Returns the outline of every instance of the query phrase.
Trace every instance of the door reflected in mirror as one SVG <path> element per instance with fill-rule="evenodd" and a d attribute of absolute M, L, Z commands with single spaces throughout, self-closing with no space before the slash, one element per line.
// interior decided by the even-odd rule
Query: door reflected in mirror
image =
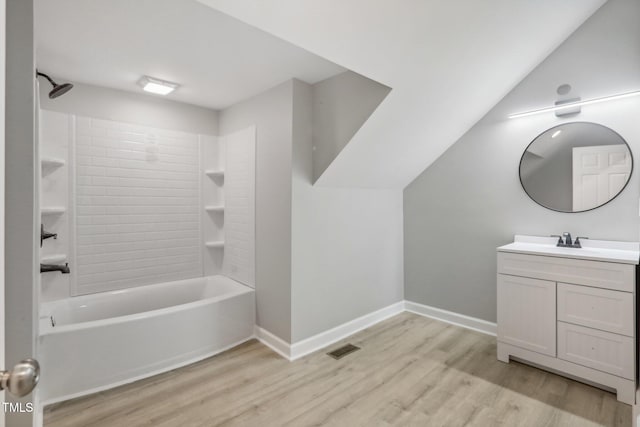
<path fill-rule="evenodd" d="M 549 129 L 533 140 L 526 149 L 520 161 L 520 180 L 525 191 L 536 203 L 553 210 L 563 212 L 580 212 L 590 210 L 606 204 L 620 194 L 629 181 L 633 167 L 633 158 L 628 144 L 618 133 L 602 125 L 584 122 L 565 123 Z"/>

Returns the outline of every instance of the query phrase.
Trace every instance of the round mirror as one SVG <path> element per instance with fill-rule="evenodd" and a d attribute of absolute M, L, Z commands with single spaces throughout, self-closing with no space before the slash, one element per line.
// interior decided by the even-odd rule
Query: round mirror
<path fill-rule="evenodd" d="M 602 206 L 617 196 L 628 183 L 633 169 L 633 158 L 629 147 L 621 136 L 607 127 L 593 123 L 576 122 L 564 124 L 548 129 L 533 140 L 526 149 L 520 161 L 520 180 L 525 191 L 536 203 L 553 210 L 563 212 L 582 212 Z"/>

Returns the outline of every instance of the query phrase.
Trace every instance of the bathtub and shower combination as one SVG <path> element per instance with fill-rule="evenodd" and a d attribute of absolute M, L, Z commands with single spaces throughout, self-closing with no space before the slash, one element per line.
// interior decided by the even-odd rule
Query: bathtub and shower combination
<path fill-rule="evenodd" d="M 36 398 L 45 405 L 104 390 L 196 362 L 237 345 L 254 337 L 255 317 L 255 167 L 255 126 L 250 126 L 226 135 L 212 136 L 55 111 L 39 109 L 38 130 L 41 159 L 41 222 L 43 241 L 49 237 L 40 247 L 41 264 L 69 263 L 63 271 L 44 270 L 40 280 L 39 329 L 36 354 L 41 366 L 41 379 Z"/>
<path fill-rule="evenodd" d="M 40 311 L 40 348 L 42 371 L 41 400 L 45 405 L 103 390 L 192 363 L 228 349 L 252 338 L 254 334 L 255 314 L 255 290 L 222 275 L 217 275 L 75 297 L 44 303 Z"/>

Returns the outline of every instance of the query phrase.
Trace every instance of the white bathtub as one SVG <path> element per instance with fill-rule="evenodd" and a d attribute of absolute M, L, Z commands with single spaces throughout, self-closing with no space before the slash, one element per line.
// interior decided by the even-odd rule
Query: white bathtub
<path fill-rule="evenodd" d="M 255 320 L 255 299 L 254 290 L 223 276 L 212 276 L 70 298 L 43 304 L 40 311 L 40 331 L 38 357 L 42 370 L 39 397 L 45 405 L 99 391 L 182 366 L 213 355 L 246 341 L 253 336 Z M 52 327 L 51 316 L 55 323 Z"/>

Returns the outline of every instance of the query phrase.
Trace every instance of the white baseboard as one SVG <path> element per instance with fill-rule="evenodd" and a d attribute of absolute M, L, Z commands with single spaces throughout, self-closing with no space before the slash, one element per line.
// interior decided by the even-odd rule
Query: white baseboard
<path fill-rule="evenodd" d="M 404 300 L 360 317 L 328 330 L 293 344 L 287 342 L 268 331 L 257 326 L 255 328 L 255 335 L 258 340 L 286 359 L 292 361 L 323 348 L 329 346 L 342 339 L 371 326 L 381 321 L 398 314 L 404 311 Z"/>
<path fill-rule="evenodd" d="M 404 311 L 404 301 L 401 301 L 360 317 L 328 330 L 303 340 L 295 343 L 290 346 L 290 360 L 295 360 L 332 344 L 384 320 L 396 315 Z"/>
<path fill-rule="evenodd" d="M 275 352 L 286 359 L 291 361 L 291 345 L 287 342 L 277 336 L 266 330 L 256 325 L 255 328 L 255 337 L 263 344 L 270 348 Z"/>
<path fill-rule="evenodd" d="M 421 304 L 409 301 L 405 301 L 405 310 L 409 312 L 438 320 L 451 324 L 494 336 L 497 334 L 497 324 L 495 323 L 472 317 L 449 311 Z"/>
<path fill-rule="evenodd" d="M 425 305 L 409 301 L 401 301 L 360 317 L 328 330 L 293 344 L 287 342 L 268 331 L 257 326 L 255 328 L 255 335 L 258 340 L 286 359 L 292 361 L 331 345 L 345 338 L 391 317 L 406 311 L 490 335 L 495 336 L 497 329 L 496 323 Z"/>

